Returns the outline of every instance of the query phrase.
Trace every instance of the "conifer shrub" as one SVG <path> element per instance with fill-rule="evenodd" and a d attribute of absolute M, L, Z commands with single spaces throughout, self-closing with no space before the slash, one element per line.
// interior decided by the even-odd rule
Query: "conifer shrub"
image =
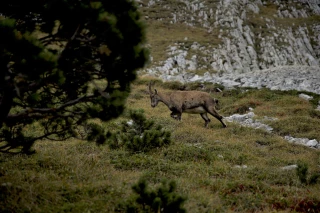
<path fill-rule="evenodd" d="M 97 139 L 96 143 L 103 143 L 105 139 L 97 126 L 90 126 L 83 136 L 78 134 L 79 125 L 86 130 L 87 123 L 97 119 L 106 122 L 118 117 L 123 113 L 131 89 L 130 85 L 137 77 L 137 70 L 144 67 L 149 58 L 146 43 L 145 29 L 143 21 L 135 1 L 129 0 L 85 1 L 63 0 L 37 2 L 39 1 L 15 1 L 1 0 L 0 5 L 0 47 L 0 151 L 9 153 L 21 151 L 29 154 L 33 153 L 32 145 L 39 140 L 64 141 L 73 137 L 86 138 L 88 133 L 91 140 Z M 31 128 L 37 125 L 37 134 L 25 130 Z"/>
<path fill-rule="evenodd" d="M 173 90 L 185 90 L 185 88 L 186 88 L 184 84 L 178 81 L 167 81 L 169 82 L 164 82 L 162 85 L 162 87 Z"/>
<path fill-rule="evenodd" d="M 146 88 L 150 82 L 152 82 L 156 84 L 160 85 L 164 82 L 161 79 L 152 77 L 139 77 L 141 78 L 137 78 L 133 83 L 135 85 L 146 85 Z"/>
<path fill-rule="evenodd" d="M 122 121 L 119 127 L 120 130 L 113 132 L 107 132 L 108 143 L 111 149 L 115 149 L 124 148 L 131 152 L 135 153 L 140 152 L 147 152 L 153 149 L 162 147 L 171 144 L 171 133 L 163 129 L 162 125 L 156 125 L 154 121 L 146 118 L 143 110 L 130 110 L 129 113 L 130 120 Z"/>
<path fill-rule="evenodd" d="M 307 164 L 303 162 L 298 162 L 298 167 L 297 165 L 296 173 L 299 179 L 302 184 L 310 185 L 315 184 L 317 183 L 320 176 L 320 174 L 319 173 L 315 173 L 311 174 L 309 178 L 308 179 L 309 171 L 308 173 L 309 168 Z"/>
<path fill-rule="evenodd" d="M 125 204 L 119 205 L 119 208 L 125 209 L 126 213 L 142 212 L 151 213 L 183 213 L 187 211 L 183 208 L 183 204 L 187 199 L 183 196 L 182 196 L 175 192 L 176 190 L 176 183 L 173 181 L 168 182 L 164 180 L 161 185 L 157 188 L 153 190 L 148 187 L 146 180 L 141 179 L 138 183 L 132 186 L 132 190 L 137 194 L 131 197 Z"/>

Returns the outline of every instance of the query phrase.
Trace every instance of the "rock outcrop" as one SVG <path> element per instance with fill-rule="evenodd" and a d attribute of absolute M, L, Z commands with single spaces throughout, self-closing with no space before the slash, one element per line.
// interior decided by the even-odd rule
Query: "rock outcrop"
<path fill-rule="evenodd" d="M 237 75 L 229 74 L 218 76 L 220 75 L 212 75 L 210 82 L 219 83 L 227 87 L 240 86 L 240 87 L 267 88 L 274 90 L 291 90 L 306 91 L 315 93 L 320 94 L 320 67 L 302 66 L 287 66 L 281 67 L 282 66 L 259 71 L 253 71 Z"/>
<path fill-rule="evenodd" d="M 165 23 L 169 25 L 184 25 L 204 29 L 208 32 L 208 36 L 217 37 L 219 43 L 213 44 L 191 39 L 187 37 L 182 41 L 173 41 L 166 49 L 167 60 L 154 62 L 144 71 L 150 74 L 158 76 L 166 80 L 193 81 L 191 80 L 211 81 L 215 82 L 222 79 L 226 85 L 228 80 L 230 85 L 268 87 L 276 89 L 290 89 L 294 88 L 319 93 L 319 85 L 314 79 L 319 81 L 320 49 L 320 0 L 290 0 L 286 1 L 274 0 L 263 1 L 259 0 L 221 0 L 217 1 L 199 0 L 192 1 L 184 0 L 169 1 L 151 0 L 141 0 L 137 2 L 144 10 L 147 21 L 153 20 Z M 279 71 L 280 80 L 270 76 Z M 198 70 L 208 71 L 204 74 L 197 74 Z M 153 17 L 150 11 L 159 10 Z M 303 81 L 303 77 L 311 77 Z"/>
<path fill-rule="evenodd" d="M 272 132 L 273 128 L 270 126 L 264 123 L 265 120 L 276 120 L 276 118 L 265 117 L 264 119 L 255 119 L 255 115 L 253 111 L 249 112 L 250 113 L 239 115 L 241 114 L 236 114 L 223 118 L 228 122 L 233 122 L 238 124 L 242 126 L 248 127 L 256 129 L 261 129 L 268 132 Z M 320 142 L 315 139 L 301 138 L 297 138 L 290 136 L 286 135 L 288 136 L 284 136 L 284 139 L 288 141 L 290 143 L 297 144 L 305 146 L 316 149 L 320 149 Z"/>

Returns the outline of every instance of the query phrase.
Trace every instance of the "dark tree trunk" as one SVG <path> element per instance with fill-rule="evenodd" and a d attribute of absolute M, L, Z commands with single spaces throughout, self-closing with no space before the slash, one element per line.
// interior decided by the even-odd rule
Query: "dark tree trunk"
<path fill-rule="evenodd" d="M 5 90 L 2 93 L 2 99 L 0 101 L 0 128 L 1 128 L 7 117 L 9 113 L 13 103 L 13 99 L 14 93 L 12 88 L 8 87 L 3 89 Z"/>

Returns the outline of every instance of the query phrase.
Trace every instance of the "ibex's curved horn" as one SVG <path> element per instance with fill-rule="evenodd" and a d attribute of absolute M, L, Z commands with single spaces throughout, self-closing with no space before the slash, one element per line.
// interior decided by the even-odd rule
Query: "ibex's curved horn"
<path fill-rule="evenodd" d="M 151 88 L 152 82 L 150 81 L 148 86 L 149 92 L 149 94 L 152 94 L 152 92 Z"/>

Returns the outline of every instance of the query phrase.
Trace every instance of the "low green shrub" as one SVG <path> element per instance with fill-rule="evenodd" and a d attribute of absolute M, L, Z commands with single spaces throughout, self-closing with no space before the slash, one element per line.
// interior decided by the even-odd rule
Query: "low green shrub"
<path fill-rule="evenodd" d="M 309 172 L 308 173 L 309 168 L 308 165 L 305 163 L 300 161 L 299 163 L 298 161 L 298 167 L 297 165 L 296 173 L 301 183 L 304 184 L 309 185 L 316 184 L 320 175 L 319 173 L 314 173 L 309 177 L 308 178 Z"/>
<path fill-rule="evenodd" d="M 150 78 L 138 78 L 132 83 L 135 85 L 146 85 L 146 86 L 151 82 L 155 83 L 156 84 L 162 84 L 162 80 L 161 80 L 158 78 L 154 78 L 148 77 Z"/>
<path fill-rule="evenodd" d="M 119 210 L 123 209 L 128 213 L 142 212 L 149 213 L 160 213 L 158 212 L 167 213 L 183 213 L 187 211 L 183 208 L 183 204 L 186 200 L 186 198 L 182 196 L 175 192 L 176 190 L 176 183 L 173 181 L 168 182 L 166 181 L 162 181 L 162 185 L 158 187 L 158 188 L 154 190 L 150 190 L 146 181 L 141 179 L 137 184 L 133 185 L 132 189 L 137 195 L 132 196 L 131 200 L 129 200 L 125 203 L 119 205 Z"/>
<path fill-rule="evenodd" d="M 162 88 L 163 87 L 167 89 L 176 90 L 185 90 L 185 85 L 182 83 L 178 81 L 167 81 L 169 82 L 165 82 L 162 84 Z"/>
<path fill-rule="evenodd" d="M 148 120 L 145 116 L 143 110 L 130 110 L 129 113 L 130 120 L 123 121 L 120 125 L 120 131 L 110 132 L 110 130 L 107 134 L 108 142 L 109 146 L 113 149 L 124 148 L 134 153 L 139 152 L 147 152 L 155 148 L 159 148 L 171 144 L 171 134 L 169 131 L 165 131 L 161 125 L 156 125 L 153 120 Z"/>

